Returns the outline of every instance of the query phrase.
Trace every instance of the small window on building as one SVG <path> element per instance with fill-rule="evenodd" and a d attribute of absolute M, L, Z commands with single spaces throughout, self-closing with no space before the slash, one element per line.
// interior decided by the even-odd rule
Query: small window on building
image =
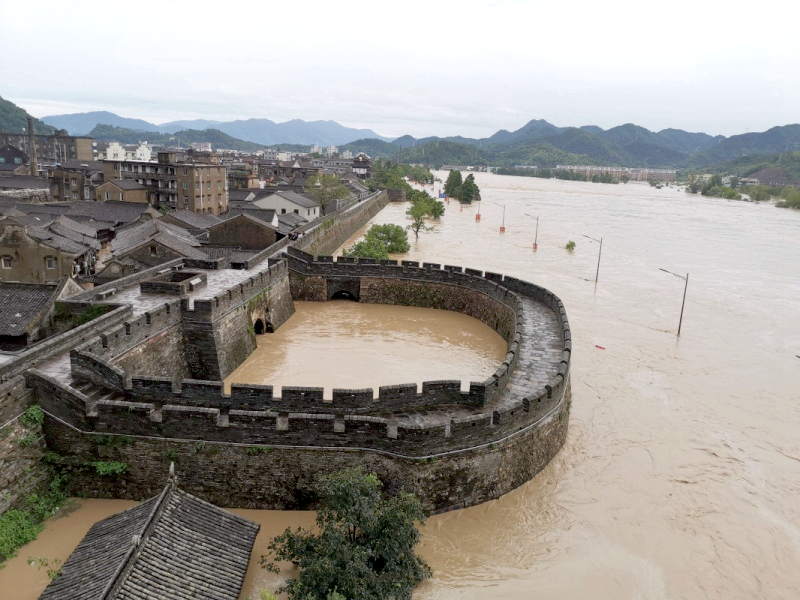
<path fill-rule="evenodd" d="M 284 208 L 281 209 L 281 214 L 286 214 L 286 209 Z"/>
<path fill-rule="evenodd" d="M 55 257 L 49 256 L 45 258 L 46 268 L 49 270 L 53 270 L 57 268 L 57 262 Z"/>
<path fill-rule="evenodd" d="M 183 184 L 183 188 L 184 190 L 188 189 L 188 182 L 184 181 Z"/>
<path fill-rule="evenodd" d="M 296 214 L 299 214 L 299 210 L 297 209 L 296 208 L 293 212 Z"/>
<path fill-rule="evenodd" d="M 10 269 L 12 265 L 12 257 L 8 256 L 2 256 L 4 257 L 0 258 L 0 263 L 3 269 Z"/>
<path fill-rule="evenodd" d="M 106 191 L 105 194 L 105 200 L 108 201 L 110 200 L 110 192 Z"/>
<path fill-rule="evenodd" d="M 187 167 L 183 167 L 183 175 L 187 175 L 188 174 L 188 170 Z"/>
<path fill-rule="evenodd" d="M 153 245 L 149 247 L 150 252 L 150 256 L 152 257 L 156 257 L 157 255 L 157 248 L 155 245 Z"/>

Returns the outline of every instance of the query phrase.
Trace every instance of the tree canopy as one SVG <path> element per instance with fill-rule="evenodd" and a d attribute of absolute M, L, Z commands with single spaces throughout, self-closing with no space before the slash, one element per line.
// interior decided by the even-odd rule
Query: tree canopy
<path fill-rule="evenodd" d="M 322 501 L 316 519 L 318 534 L 299 528 L 294 532 L 289 529 L 268 544 L 272 555 L 262 556 L 262 567 L 278 572 L 270 556 L 280 561 L 289 561 L 301 571 L 297 578 L 289 579 L 280 592 L 287 592 L 291 600 L 323 600 L 337 593 L 339 598 L 351 600 L 382 600 L 393 597 L 399 600 L 410 600 L 414 587 L 432 574 L 426 562 L 413 552 L 419 540 L 418 525 L 423 524 L 426 516 L 419 501 L 413 494 L 402 492 L 391 498 L 382 498 L 381 483 L 375 473 L 366 474 L 361 466 L 354 466 L 322 479 Z"/>
<path fill-rule="evenodd" d="M 466 178 L 462 180 L 461 172 L 457 170 L 451 170 L 444 185 L 444 190 L 447 195 L 452 198 L 457 199 L 461 202 L 469 204 L 474 200 L 480 200 L 480 192 L 472 173 L 468 174 Z"/>
<path fill-rule="evenodd" d="M 431 197 L 427 192 L 416 190 L 412 190 L 409 198 L 411 202 L 411 206 L 405 213 L 411 218 L 412 222 L 407 228 L 415 233 L 415 239 L 418 239 L 419 232 L 422 231 L 431 229 L 425 226 L 428 218 L 438 219 L 444 215 L 445 209 L 442 202 Z"/>
<path fill-rule="evenodd" d="M 383 225 L 374 225 L 367 231 L 365 238 L 343 252 L 343 256 L 352 256 L 381 259 L 388 259 L 390 253 L 406 253 L 411 248 L 408 242 L 406 230 L 402 226 L 391 224 Z"/>
<path fill-rule="evenodd" d="M 341 199 L 347 197 L 349 193 L 348 187 L 341 183 L 336 175 L 318 174 L 309 178 L 303 191 L 306 196 L 324 205 L 333 200 Z"/>

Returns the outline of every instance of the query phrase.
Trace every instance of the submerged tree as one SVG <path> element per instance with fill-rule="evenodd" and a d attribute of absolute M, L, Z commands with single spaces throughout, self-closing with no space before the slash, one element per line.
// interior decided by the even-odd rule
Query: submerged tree
<path fill-rule="evenodd" d="M 415 233 L 415 239 L 418 239 L 419 232 L 432 229 L 425 225 L 428 218 L 438 219 L 444 215 L 445 210 L 442 202 L 431 197 L 428 193 L 423 191 L 413 190 L 410 196 L 411 206 L 405 213 L 411 218 L 412 222 L 407 228 Z"/>
<path fill-rule="evenodd" d="M 349 249 L 343 252 L 343 256 L 352 256 L 381 259 L 387 259 L 390 253 L 406 253 L 410 248 L 406 231 L 402 226 L 391 224 L 373 225 L 367 232 L 364 238 Z"/>
<path fill-rule="evenodd" d="M 384 499 L 380 491 L 381 483 L 375 474 L 365 474 L 361 466 L 356 466 L 323 478 L 322 501 L 316 519 L 318 534 L 299 528 L 294 532 L 289 529 L 268 544 L 272 555 L 262 556 L 261 563 L 266 569 L 278 572 L 271 558 L 291 562 L 301 571 L 296 579 L 289 579 L 280 592 L 287 592 L 292 600 L 313 600 L 329 598 L 333 594 L 352 600 L 383 600 L 389 598 L 409 600 L 416 585 L 432 575 L 427 563 L 413 552 L 419 540 L 418 525 L 423 524 L 426 516 L 418 499 L 412 494 L 401 492 L 392 498 Z"/>
<path fill-rule="evenodd" d="M 450 197 L 455 197 L 458 190 L 462 184 L 462 176 L 460 171 L 456 170 L 451 170 L 445 183 L 444 184 L 444 190 L 446 195 Z"/>

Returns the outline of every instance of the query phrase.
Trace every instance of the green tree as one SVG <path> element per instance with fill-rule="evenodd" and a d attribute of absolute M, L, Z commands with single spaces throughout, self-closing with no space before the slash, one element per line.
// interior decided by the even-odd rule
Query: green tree
<path fill-rule="evenodd" d="M 335 175 L 318 174 L 308 179 L 303 191 L 305 195 L 323 205 L 331 201 L 339 199 L 346 198 L 350 193 L 347 187 L 339 181 Z"/>
<path fill-rule="evenodd" d="M 387 259 L 390 253 L 406 253 L 411 248 L 408 242 L 406 230 L 402 226 L 391 224 L 383 225 L 373 225 L 363 239 L 347 250 L 343 252 L 343 256 L 354 256 L 381 259 Z"/>
<path fill-rule="evenodd" d="M 480 200 L 480 194 L 479 189 L 474 180 L 474 176 L 471 172 L 464 180 L 454 195 L 460 202 L 469 204 L 474 200 Z"/>
<path fill-rule="evenodd" d="M 433 198 L 426 192 L 418 190 L 411 190 L 408 196 L 412 206 L 405 212 L 413 221 L 407 228 L 415 233 L 415 237 L 417 240 L 420 231 L 430 230 L 425 224 L 428 218 L 438 219 L 442 217 L 445 211 L 444 204 L 440 201 Z"/>
<path fill-rule="evenodd" d="M 457 198 L 457 193 L 463 182 L 461 172 L 457 170 L 451 170 L 444 185 L 444 191 L 447 196 Z"/>
<path fill-rule="evenodd" d="M 411 216 L 412 223 L 406 227 L 415 234 L 415 239 L 418 239 L 419 233 L 421 231 L 430 230 L 425 225 L 426 220 L 430 215 L 429 207 L 427 203 L 423 202 L 412 203 L 411 207 L 405 212 L 410 218 Z"/>
<path fill-rule="evenodd" d="M 298 578 L 288 580 L 281 592 L 287 592 L 292 600 L 318 600 L 335 597 L 356 600 L 382 600 L 393 597 L 399 600 L 410 600 L 415 586 L 431 575 L 430 567 L 413 552 L 419 540 L 418 525 L 423 524 L 426 516 L 418 499 L 412 494 L 401 492 L 392 498 L 384 499 L 380 492 L 381 483 L 375 474 L 365 474 L 361 465 L 344 470 L 322 479 L 322 501 L 316 517 L 318 534 L 298 528 L 294 533 L 290 528 L 269 543 L 270 555 L 262 556 L 262 567 L 278 572 L 271 558 L 290 562 L 300 570 Z"/>

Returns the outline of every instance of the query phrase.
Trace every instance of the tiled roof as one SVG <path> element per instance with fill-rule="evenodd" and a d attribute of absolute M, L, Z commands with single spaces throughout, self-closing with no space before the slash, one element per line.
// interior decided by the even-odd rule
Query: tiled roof
<path fill-rule="evenodd" d="M 68 239 L 74 242 L 85 245 L 95 250 L 100 250 L 101 246 L 100 242 L 93 237 L 89 237 L 77 232 L 77 231 L 55 222 L 48 227 L 49 230 L 57 235 Z"/>
<path fill-rule="evenodd" d="M 227 220 L 243 214 L 247 215 L 271 226 L 272 226 L 272 222 L 275 215 L 275 210 L 269 209 L 260 209 L 256 207 L 237 207 L 229 210 L 227 214 Z"/>
<path fill-rule="evenodd" d="M 80 234 L 89 237 L 96 237 L 97 228 L 76 221 L 66 216 L 63 215 L 56 218 L 55 222 Z"/>
<path fill-rule="evenodd" d="M 201 244 L 187 231 L 178 226 L 165 223 L 160 220 L 151 220 L 118 232 L 112 243 L 112 252 L 116 254 L 126 252 L 143 244 L 163 234 L 158 240 L 163 243 L 164 239 L 173 238 L 182 243 L 181 249 L 186 246 L 196 247 Z"/>
<path fill-rule="evenodd" d="M 40 600 L 141 600 L 145 598 L 164 600 L 236 600 L 240 594 L 254 541 L 259 529 L 258 525 L 186 493 L 170 482 L 160 496 L 94 525 L 63 566 L 62 575 L 48 586 Z M 134 545 L 134 536 L 138 536 L 138 545 Z"/>
<path fill-rule="evenodd" d="M 222 221 L 219 217 L 209 214 L 202 214 L 187 210 L 170 211 L 166 216 L 171 217 L 193 228 L 204 230 Z"/>
<path fill-rule="evenodd" d="M 114 179 L 107 183 L 109 183 L 117 187 L 122 190 L 131 190 L 150 189 L 144 185 L 139 183 L 135 180 L 131 179 Z"/>
<path fill-rule="evenodd" d="M 27 235 L 45 245 L 55 249 L 59 249 L 67 253 L 79 256 L 91 249 L 88 245 L 74 241 L 44 228 L 28 226 L 26 229 Z"/>
<path fill-rule="evenodd" d="M 49 189 L 49 181 L 44 178 L 29 176 L 10 176 L 0 178 L 0 189 Z"/>
<path fill-rule="evenodd" d="M 90 217 L 97 221 L 105 221 L 120 224 L 130 223 L 138 220 L 142 214 L 150 208 L 148 204 L 144 204 L 112 201 L 108 202 L 94 202 L 85 201 L 81 202 L 72 202 L 67 213 L 68 217 L 77 216 Z"/>
<path fill-rule="evenodd" d="M 0 282 L 0 309 L 0 336 L 16 336 L 24 334 L 41 319 L 42 314 L 46 311 L 55 299 L 58 286 Z"/>
<path fill-rule="evenodd" d="M 291 191 L 280 191 L 275 194 L 293 203 L 304 208 L 312 208 L 320 206 L 317 202 L 299 193 Z"/>

